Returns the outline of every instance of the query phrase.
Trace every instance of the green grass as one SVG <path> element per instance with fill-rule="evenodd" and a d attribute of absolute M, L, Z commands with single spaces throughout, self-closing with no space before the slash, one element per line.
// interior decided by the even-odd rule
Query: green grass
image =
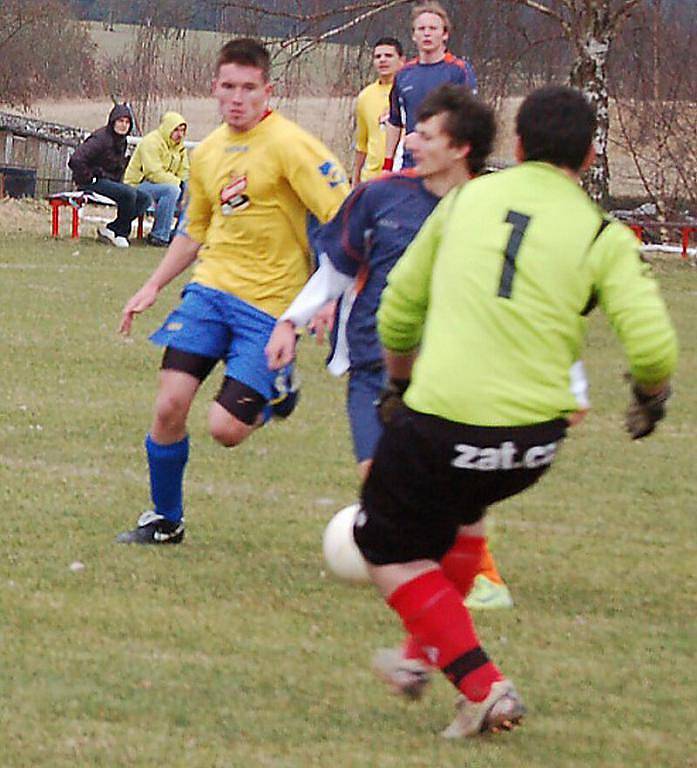
<path fill-rule="evenodd" d="M 0 244 L 2 384 L 0 391 L 0 497 L 2 504 L 0 599 L 0 764 L 3 768 L 96 766 L 396 768 L 424 767 L 695 766 L 695 615 L 695 484 L 697 273 L 677 260 L 656 265 L 682 341 L 682 361 L 669 418 L 650 440 L 632 444 L 620 430 L 626 391 L 618 346 L 600 315 L 592 320 L 586 359 L 593 385 L 594 411 L 568 441 L 555 468 L 540 486 L 498 507 L 495 552 L 516 599 L 516 609 L 476 617 L 486 648 L 521 689 L 531 712 L 523 728 L 509 735 L 451 744 L 436 735 L 452 718 L 453 691 L 439 679 L 423 705 L 407 705 L 388 695 L 368 671 L 374 648 L 398 642 L 399 623 L 370 589 L 339 585 L 324 576 L 320 547 L 321 532 L 332 512 L 356 498 L 357 484 L 344 412 L 344 386 L 322 371 L 322 352 L 306 343 L 301 353 L 304 398 L 291 421 L 269 426 L 233 452 L 219 448 L 205 433 L 205 409 L 219 382 L 215 374 L 190 415 L 192 450 L 186 483 L 188 538 L 183 547 L 157 550 L 114 546 L 113 537 L 147 506 L 147 482 L 142 440 L 150 419 L 159 353 L 145 338 L 177 300 L 172 287 L 149 314 L 138 320 L 132 343 L 115 334 L 120 308 L 162 254 L 140 247 L 124 253 L 90 243 L 7 236 Z M 86 564 L 80 573 L 68 569 L 76 559 Z"/>

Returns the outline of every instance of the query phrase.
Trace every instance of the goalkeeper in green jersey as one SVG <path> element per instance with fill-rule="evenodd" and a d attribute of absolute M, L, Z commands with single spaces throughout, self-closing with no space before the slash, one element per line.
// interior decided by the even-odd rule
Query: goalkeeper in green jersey
<path fill-rule="evenodd" d="M 375 584 L 423 651 L 422 660 L 403 672 L 414 682 L 401 688 L 414 696 L 424 687 L 432 669 L 439 668 L 459 691 L 456 719 L 443 735 L 456 738 L 514 726 L 525 712 L 519 695 L 482 648 L 462 596 L 469 591 L 481 557 L 486 508 L 533 485 L 550 468 L 578 404 L 569 389 L 569 368 L 580 355 L 587 315 L 596 304 L 606 314 L 628 358 L 633 385 L 626 426 L 631 438 L 645 438 L 663 416 L 677 357 L 676 336 L 657 286 L 639 255 L 639 244 L 631 231 L 596 207 L 579 185 L 580 176 L 594 160 L 595 113 L 581 92 L 566 87 L 547 87 L 529 95 L 516 117 L 519 166 L 472 181 L 443 198 L 390 274 L 378 314 L 378 327 L 392 384 L 382 401 L 385 414 L 391 413 L 362 492 L 362 508 L 353 532 Z"/>

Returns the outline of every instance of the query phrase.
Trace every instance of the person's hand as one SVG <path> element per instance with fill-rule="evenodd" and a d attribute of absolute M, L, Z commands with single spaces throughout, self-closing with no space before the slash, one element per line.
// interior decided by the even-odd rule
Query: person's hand
<path fill-rule="evenodd" d="M 384 425 L 389 424 L 395 413 L 403 406 L 403 396 L 410 383 L 409 379 L 390 379 L 387 384 L 383 389 L 376 403 L 379 420 Z"/>
<path fill-rule="evenodd" d="M 315 335 L 318 344 L 322 344 L 326 333 L 331 333 L 333 328 L 337 302 L 333 300 L 326 303 L 313 317 L 308 324 L 308 329 L 311 334 Z"/>
<path fill-rule="evenodd" d="M 652 393 L 645 392 L 634 382 L 632 386 L 630 403 L 625 414 L 625 427 L 632 439 L 640 439 L 652 433 L 655 429 L 656 424 L 665 417 L 666 410 L 665 405 L 672 393 L 671 387 L 667 384 L 661 389 Z"/>
<path fill-rule="evenodd" d="M 290 363 L 295 357 L 296 336 L 295 327 L 291 321 L 278 321 L 265 348 L 265 352 L 269 369 L 272 370 L 277 370 Z"/>
<path fill-rule="evenodd" d="M 567 415 L 566 419 L 569 426 L 572 427 L 580 425 L 587 415 L 590 409 L 584 408 L 586 409 L 581 409 L 568 415 Z"/>
<path fill-rule="evenodd" d="M 131 297 L 124 307 L 119 328 L 119 332 L 124 335 L 129 335 L 131 329 L 134 316 L 142 312 L 152 306 L 155 302 L 158 296 L 159 290 L 156 286 L 146 283 L 138 292 Z"/>

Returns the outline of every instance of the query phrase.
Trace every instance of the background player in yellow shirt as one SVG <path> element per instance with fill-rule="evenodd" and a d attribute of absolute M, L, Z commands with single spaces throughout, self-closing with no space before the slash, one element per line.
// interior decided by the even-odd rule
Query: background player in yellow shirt
<path fill-rule="evenodd" d="M 352 182 L 354 187 L 360 182 L 376 177 L 382 172 L 385 154 L 386 126 L 389 115 L 389 98 L 395 74 L 404 63 L 402 44 L 394 37 L 382 37 L 375 43 L 373 51 L 373 66 L 378 75 L 378 79 L 366 87 L 359 93 L 356 103 L 356 148 Z"/>
<path fill-rule="evenodd" d="M 220 52 L 212 88 L 224 121 L 192 153 L 189 186 L 189 200 L 184 222 L 157 269 L 124 307 L 120 331 L 129 334 L 134 316 L 153 305 L 161 289 L 196 261 L 191 282 L 186 286 L 181 303 L 150 340 L 165 347 L 152 427 L 146 439 L 153 509 L 141 515 L 135 528 L 117 536 L 119 542 L 147 544 L 180 543 L 184 535 L 182 479 L 189 453 L 187 415 L 199 387 L 219 360 L 225 360 L 225 379 L 209 411 L 209 428 L 213 438 L 228 448 L 240 444 L 273 413 L 288 416 L 295 400 L 288 369 L 281 373 L 268 369 L 264 349 L 278 317 L 288 306 L 309 277 L 310 255 L 306 228 L 310 214 L 322 223 L 331 219 L 350 190 L 346 174 L 326 147 L 315 138 L 268 107 L 271 93 L 269 54 L 256 40 L 240 39 L 227 43 Z M 284 392 L 288 393 L 284 402 L 277 402 Z"/>

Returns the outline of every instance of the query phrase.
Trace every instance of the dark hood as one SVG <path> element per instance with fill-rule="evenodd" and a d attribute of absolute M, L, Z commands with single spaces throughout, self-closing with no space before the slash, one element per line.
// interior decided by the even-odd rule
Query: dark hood
<path fill-rule="evenodd" d="M 130 134 L 133 128 L 133 122 L 131 112 L 129 108 L 126 104 L 116 104 L 109 113 L 108 122 L 108 126 L 113 131 L 113 127 L 116 120 L 123 117 L 128 117 L 130 122 L 129 133 Z"/>

